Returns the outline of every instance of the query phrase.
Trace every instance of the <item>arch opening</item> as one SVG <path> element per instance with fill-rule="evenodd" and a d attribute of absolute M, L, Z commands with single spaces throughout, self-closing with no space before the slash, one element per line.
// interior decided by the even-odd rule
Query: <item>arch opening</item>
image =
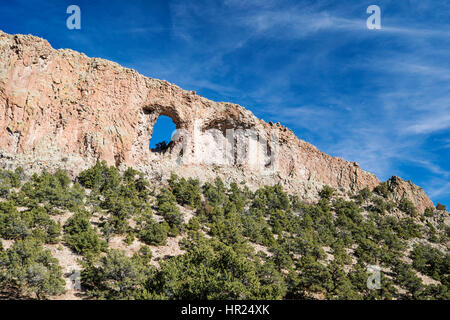
<path fill-rule="evenodd" d="M 157 119 L 155 124 L 153 128 L 152 136 L 149 142 L 149 147 L 152 152 L 164 153 L 173 143 L 172 138 L 176 132 L 176 126 L 172 118 L 168 116 L 164 115 L 160 115 Z"/>

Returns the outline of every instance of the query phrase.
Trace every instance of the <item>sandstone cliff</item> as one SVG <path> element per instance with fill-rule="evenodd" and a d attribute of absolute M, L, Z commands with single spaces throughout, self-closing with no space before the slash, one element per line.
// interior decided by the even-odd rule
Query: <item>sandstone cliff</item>
<path fill-rule="evenodd" d="M 97 58 L 90 58 L 83 54 L 70 50 L 54 50 L 47 41 L 30 35 L 9 35 L 0 31 L 0 166 L 21 166 L 30 171 L 48 168 L 62 167 L 76 174 L 99 159 L 121 167 L 134 166 L 155 179 L 164 179 L 172 171 L 184 176 L 194 176 L 203 180 L 218 176 L 239 182 L 245 180 L 250 186 L 257 187 L 263 184 L 282 183 L 287 189 L 298 192 L 305 200 L 314 200 L 323 185 L 327 184 L 343 192 L 358 190 L 365 187 L 373 188 L 380 183 L 376 176 L 361 169 L 358 164 L 325 154 L 310 144 L 297 138 L 292 131 L 279 124 L 266 123 L 241 106 L 229 103 L 214 102 L 162 80 L 152 79 L 112 62 Z M 179 133 L 167 152 L 151 152 L 147 146 L 155 123 L 159 115 L 171 116 Z M 412 200 L 421 209 L 433 204 L 421 189 L 409 184 L 404 196 L 415 196 Z"/>

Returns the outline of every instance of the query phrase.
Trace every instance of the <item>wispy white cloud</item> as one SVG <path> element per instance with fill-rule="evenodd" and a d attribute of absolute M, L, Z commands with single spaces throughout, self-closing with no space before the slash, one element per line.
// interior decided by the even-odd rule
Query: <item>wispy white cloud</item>
<path fill-rule="evenodd" d="M 405 128 L 405 133 L 420 134 L 424 134 L 444 130 L 450 128 L 450 109 L 449 113 L 440 115 L 438 114 L 431 115 L 421 119 L 420 123 L 413 124 Z"/>
<path fill-rule="evenodd" d="M 427 190 L 428 194 L 431 198 L 438 199 L 446 197 L 448 198 L 450 195 L 450 182 L 443 180 L 438 180 L 436 179 L 432 181 L 427 183 L 426 184 L 425 189 Z"/>
<path fill-rule="evenodd" d="M 408 161 L 410 161 L 419 165 L 440 176 L 444 178 L 450 177 L 450 171 L 442 169 L 441 167 L 428 160 L 418 159 L 411 159 Z"/>

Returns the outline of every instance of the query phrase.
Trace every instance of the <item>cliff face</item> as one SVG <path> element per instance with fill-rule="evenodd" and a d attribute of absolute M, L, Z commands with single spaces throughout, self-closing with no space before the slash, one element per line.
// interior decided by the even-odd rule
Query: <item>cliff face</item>
<path fill-rule="evenodd" d="M 376 176 L 362 170 L 358 164 L 325 154 L 310 144 L 297 138 L 292 131 L 278 124 L 267 123 L 255 117 L 251 112 L 236 104 L 211 101 L 164 81 L 148 78 L 110 61 L 89 57 L 71 50 L 54 50 L 46 40 L 31 36 L 6 34 L 0 31 L 0 165 L 5 166 L 21 165 L 30 170 L 59 167 L 77 173 L 100 159 L 119 166 L 134 166 L 145 172 L 151 177 L 162 179 L 172 171 L 185 176 L 195 176 L 203 180 L 218 176 L 239 182 L 243 180 L 256 187 L 263 184 L 282 183 L 288 189 L 298 192 L 306 200 L 314 199 L 321 188 L 326 184 L 343 191 L 375 187 L 379 182 Z M 160 115 L 170 116 L 176 124 L 178 133 L 166 152 L 153 152 L 147 147 L 155 122 Z M 423 192 L 419 200 L 428 206 L 433 204 Z"/>

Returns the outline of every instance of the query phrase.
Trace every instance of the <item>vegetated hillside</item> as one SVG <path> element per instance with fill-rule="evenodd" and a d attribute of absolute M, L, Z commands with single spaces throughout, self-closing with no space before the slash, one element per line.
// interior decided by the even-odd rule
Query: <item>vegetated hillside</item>
<path fill-rule="evenodd" d="M 332 188 L 326 187 L 320 192 L 320 200 L 314 204 L 301 203 L 296 195 L 289 195 L 278 185 L 264 187 L 252 193 L 243 183 L 226 186 L 220 179 L 201 185 L 199 181 L 172 176 L 167 185 L 149 182 L 137 171 L 130 168 L 123 173 L 100 162 L 82 173 L 72 182 L 64 171 L 46 172 L 26 178 L 20 167 L 14 171 L 0 170 L 0 292 L 3 299 L 35 298 L 42 299 L 329 299 L 450 299 L 449 278 L 450 257 L 448 253 L 450 230 L 448 212 L 429 207 L 422 216 L 407 198 L 394 202 L 387 183 L 383 183 L 372 191 L 367 188 L 343 198 L 335 195 Z M 373 274 L 367 269 L 371 264 L 381 267 L 381 289 L 368 289 L 366 280 Z M 71 279 L 77 281 L 76 270 L 80 270 L 81 288 L 71 286 Z"/>

